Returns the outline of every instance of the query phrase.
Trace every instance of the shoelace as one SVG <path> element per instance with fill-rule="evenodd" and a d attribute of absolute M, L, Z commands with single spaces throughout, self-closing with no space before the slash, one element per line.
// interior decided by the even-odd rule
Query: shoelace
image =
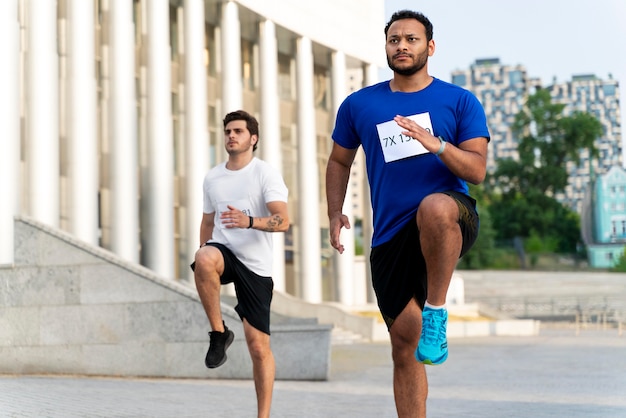
<path fill-rule="evenodd" d="M 445 334 L 442 325 L 444 321 L 444 316 L 435 312 L 431 313 L 433 314 L 428 315 L 424 318 L 424 322 L 422 328 L 422 338 L 426 344 L 431 345 L 435 345 L 441 340 L 445 339 Z"/>

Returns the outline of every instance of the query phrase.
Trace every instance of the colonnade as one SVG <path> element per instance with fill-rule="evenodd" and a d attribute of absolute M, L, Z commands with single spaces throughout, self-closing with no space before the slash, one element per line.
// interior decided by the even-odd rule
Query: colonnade
<path fill-rule="evenodd" d="M 135 21 L 132 0 L 110 0 L 101 2 L 101 12 L 107 16 L 100 38 L 94 41 L 97 23 L 93 0 L 65 0 L 65 15 L 59 15 L 56 0 L 8 0 L 0 2 L 0 33 L 4 41 L 1 50 L 5 60 L 0 69 L 0 125 L 3 137 L 0 158 L 0 188 L 5 196 L 0 201 L 0 264 L 13 264 L 13 217 L 22 213 L 53 227 L 64 229 L 89 244 L 102 245 L 128 261 L 140 263 L 165 277 L 177 278 L 176 257 L 191 260 L 197 247 L 202 206 L 201 185 L 210 161 L 210 139 L 207 114 L 207 71 L 205 65 L 205 0 L 183 0 L 183 52 L 184 99 L 177 111 L 182 123 L 183 141 L 177 146 L 173 135 L 171 89 L 170 0 L 151 0 L 140 4 L 144 13 L 140 21 Z M 320 188 L 314 98 L 314 67 L 313 40 L 299 34 L 294 38 L 297 122 L 298 231 L 296 240 L 300 297 L 313 303 L 322 301 L 319 193 Z M 277 168 L 282 169 L 280 104 L 278 84 L 276 23 L 262 17 L 258 24 L 259 119 L 263 141 L 259 156 Z M 243 107 L 243 97 L 239 5 L 233 1 L 220 2 L 219 35 L 219 68 L 221 92 L 218 105 L 221 115 Z M 367 302 L 366 281 L 354 281 L 353 230 L 344 230 L 342 239 L 347 251 L 335 260 L 339 303 L 356 304 Z M 346 54 L 341 51 L 332 51 L 331 90 L 333 113 L 346 95 Z M 275 235 L 275 289 L 285 291 L 285 244 L 282 234 Z M 180 249 L 175 246 L 176 216 L 185 219 L 179 233 L 187 239 Z M 366 85 L 376 82 L 376 66 L 363 64 Z M 176 174 L 173 155 L 182 153 L 181 169 Z M 344 212 L 351 214 L 349 191 Z M 137 54 L 137 39 L 145 44 Z M 177 187 L 181 205 L 175 205 Z M 175 185 L 177 174 L 184 184 Z M 221 137 L 214 142 L 221 147 Z"/>

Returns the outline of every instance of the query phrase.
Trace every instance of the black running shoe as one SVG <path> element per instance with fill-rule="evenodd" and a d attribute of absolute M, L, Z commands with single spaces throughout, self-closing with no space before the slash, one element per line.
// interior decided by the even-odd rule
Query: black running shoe
<path fill-rule="evenodd" d="M 228 327 L 224 325 L 224 332 L 213 331 L 209 332 L 210 340 L 210 345 L 205 360 L 205 364 L 207 368 L 216 368 L 224 364 L 227 360 L 226 351 L 232 343 L 234 339 L 234 333 L 228 329 Z"/>

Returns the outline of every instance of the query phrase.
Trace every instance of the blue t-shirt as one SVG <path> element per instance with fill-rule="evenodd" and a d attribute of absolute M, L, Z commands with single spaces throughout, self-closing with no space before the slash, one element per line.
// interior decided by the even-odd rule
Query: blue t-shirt
<path fill-rule="evenodd" d="M 483 107 L 472 93 L 458 86 L 433 78 L 432 83 L 421 91 L 409 93 L 392 92 L 387 81 L 364 88 L 348 96 L 339 108 L 332 139 L 342 147 L 352 149 L 362 146 L 366 156 L 367 173 L 370 184 L 374 226 L 372 246 L 375 247 L 391 239 L 415 213 L 422 199 L 432 193 L 451 190 L 467 194 L 468 190 L 466 182 L 454 175 L 436 155 L 427 151 L 418 141 L 400 134 L 402 130 L 392 119 L 397 115 L 411 117 L 420 125 L 457 147 L 463 141 L 478 137 L 490 139 Z"/>

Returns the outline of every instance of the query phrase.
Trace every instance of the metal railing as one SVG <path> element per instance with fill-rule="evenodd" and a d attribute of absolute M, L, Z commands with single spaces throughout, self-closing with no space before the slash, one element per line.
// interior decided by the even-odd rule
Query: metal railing
<path fill-rule="evenodd" d="M 604 329 L 611 327 L 617 327 L 620 336 L 626 326 L 626 301 L 621 298 L 608 296 L 581 296 L 559 296 L 541 297 L 535 296 L 505 297 L 483 297 L 473 298 L 468 302 L 477 303 L 502 314 L 510 317 L 551 321 L 567 321 L 574 322 L 578 330 L 593 324 Z"/>

